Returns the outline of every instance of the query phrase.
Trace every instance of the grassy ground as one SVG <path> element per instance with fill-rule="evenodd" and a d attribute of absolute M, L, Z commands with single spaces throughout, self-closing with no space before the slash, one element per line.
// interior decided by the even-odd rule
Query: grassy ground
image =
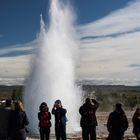
<path fill-rule="evenodd" d="M 136 108 L 138 106 L 140 106 L 140 87 L 136 86 L 115 86 L 109 85 L 105 86 L 101 85 L 103 86 L 86 85 L 84 85 L 82 86 L 83 94 L 82 92 L 83 99 L 84 101 L 86 97 L 95 98 L 97 99 L 100 104 L 99 109 L 99 111 L 110 111 L 115 103 L 120 102 L 122 103 L 125 110 L 132 110 Z M 10 98 L 14 100 L 22 100 L 23 90 L 24 90 L 24 86 L 18 86 L 14 85 L 16 86 L 0 86 L 0 101 L 4 99 Z M 0 107 L 3 106 L 2 102 L 1 104 L 0 102 Z"/>

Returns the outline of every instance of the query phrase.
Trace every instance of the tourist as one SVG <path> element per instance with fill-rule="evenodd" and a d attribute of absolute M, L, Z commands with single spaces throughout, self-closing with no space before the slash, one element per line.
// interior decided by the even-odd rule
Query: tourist
<path fill-rule="evenodd" d="M 54 106 L 52 110 L 52 113 L 55 117 L 55 132 L 56 140 L 61 140 L 59 139 L 66 140 L 66 120 L 67 122 L 66 113 L 67 112 L 66 109 L 65 110 L 62 106 L 62 104 L 60 100 L 56 100 L 54 104 Z"/>
<path fill-rule="evenodd" d="M 134 114 L 132 119 L 133 125 L 133 132 L 135 135 L 137 139 L 138 140 L 140 140 L 140 108 L 137 108 Z"/>
<path fill-rule="evenodd" d="M 0 111 L 0 140 L 7 140 L 9 137 L 10 123 L 10 118 L 12 111 L 11 107 L 12 101 L 9 99 L 7 99 L 5 103 L 5 108 L 1 108 Z"/>
<path fill-rule="evenodd" d="M 107 128 L 109 132 L 109 135 L 107 139 L 110 140 L 123 140 L 124 132 L 127 130 L 128 126 L 128 121 L 126 116 L 125 113 L 122 108 L 122 104 L 121 103 L 117 103 L 115 106 L 115 110 L 114 111 L 110 113 L 107 123 Z"/>
<path fill-rule="evenodd" d="M 25 140 L 26 138 L 26 131 L 27 131 L 25 126 L 29 124 L 28 119 L 24 110 L 23 105 L 21 101 L 16 101 L 15 104 L 15 109 L 12 114 L 11 119 L 11 136 L 12 140 Z"/>
<path fill-rule="evenodd" d="M 82 136 L 83 140 L 96 140 L 96 129 L 97 123 L 96 114 L 95 116 L 96 111 L 99 106 L 99 103 L 94 99 L 87 98 L 85 101 L 85 103 L 80 107 L 79 112 L 81 116 L 80 125 L 82 128 Z"/>
<path fill-rule="evenodd" d="M 40 108 L 39 106 L 40 112 L 38 113 L 39 125 L 40 139 L 43 140 L 49 140 L 50 136 L 50 131 L 51 123 L 50 119 L 51 121 L 51 113 L 49 111 L 49 107 L 48 109 L 47 103 L 43 102 L 42 104 L 41 102 Z"/>

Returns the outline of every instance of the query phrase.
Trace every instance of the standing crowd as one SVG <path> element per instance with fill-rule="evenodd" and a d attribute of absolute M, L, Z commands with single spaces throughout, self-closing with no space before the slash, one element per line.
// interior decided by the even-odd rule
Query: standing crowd
<path fill-rule="evenodd" d="M 25 140 L 26 138 L 26 125 L 28 125 L 29 124 L 28 119 L 24 110 L 23 105 L 21 101 L 16 101 L 14 104 L 14 109 L 12 109 L 12 101 L 10 100 L 6 100 L 5 107 L 6 108 L 1 108 L 0 111 L 0 140 Z"/>
<path fill-rule="evenodd" d="M 13 103 L 14 108 L 11 108 L 12 104 L 11 100 L 6 100 L 5 107 L 0 109 L 0 140 L 24 140 L 26 139 L 26 135 L 28 131 L 26 127 L 29 123 L 29 122 L 21 101 L 17 101 Z M 56 140 L 66 140 L 66 125 L 67 119 L 66 115 L 67 111 L 65 108 L 64 109 L 60 100 L 56 100 L 53 107 L 51 112 L 50 112 L 46 102 L 42 102 L 39 107 L 38 118 L 39 122 L 38 126 L 39 126 L 40 139 L 43 140 L 49 140 L 50 138 L 51 118 L 51 114 L 54 115 L 55 119 L 55 132 Z M 96 140 L 96 129 L 97 125 L 98 125 L 96 116 L 96 112 L 99 106 L 99 103 L 94 99 L 86 98 L 85 103 L 79 108 L 79 112 L 81 116 L 80 125 L 82 129 L 82 136 L 83 140 Z M 128 127 L 128 122 L 127 117 L 123 109 L 122 108 L 122 104 L 118 102 L 115 106 L 114 110 L 109 115 L 107 122 L 107 129 L 109 133 L 109 134 L 106 140 L 123 140 L 123 138 L 124 134 Z M 138 140 L 140 140 L 140 108 L 137 108 L 134 114 L 132 119 L 133 125 L 133 132 L 137 139 Z"/>

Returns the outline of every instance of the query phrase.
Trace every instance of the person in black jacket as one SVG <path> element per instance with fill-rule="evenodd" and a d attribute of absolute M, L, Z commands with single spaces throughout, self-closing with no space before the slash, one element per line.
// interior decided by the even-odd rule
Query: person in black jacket
<path fill-rule="evenodd" d="M 54 106 L 52 110 L 52 113 L 55 117 L 55 132 L 56 140 L 61 140 L 59 139 L 66 140 L 66 120 L 67 122 L 66 115 L 66 111 L 67 113 L 66 108 L 65 110 L 62 106 L 62 104 L 60 100 L 56 100 L 54 104 Z"/>
<path fill-rule="evenodd" d="M 11 120 L 10 119 L 11 123 L 11 136 L 12 140 L 25 140 L 26 138 L 26 131 L 27 131 L 25 126 L 29 124 L 28 119 L 24 110 L 23 105 L 21 101 L 17 101 L 16 103 L 15 101 L 15 109 L 12 113 Z"/>
<path fill-rule="evenodd" d="M 140 140 L 140 108 L 137 108 L 134 114 L 132 119 L 133 125 L 133 132 L 135 135 L 137 139 L 138 140 Z"/>
<path fill-rule="evenodd" d="M 115 110 L 114 111 L 110 113 L 107 123 L 107 128 L 109 132 L 109 134 L 108 139 L 111 140 L 123 140 L 123 136 L 125 131 L 127 130 L 128 126 L 128 121 L 126 116 L 125 113 L 122 108 L 122 104 L 121 103 L 117 103 L 115 106 Z"/>
<path fill-rule="evenodd" d="M 12 110 L 11 106 L 12 104 L 12 100 L 8 99 L 7 99 L 5 103 L 5 108 L 0 108 L 0 140 L 7 140 L 9 138 L 10 128 L 10 117 L 11 119 Z"/>
<path fill-rule="evenodd" d="M 85 103 L 80 107 L 79 112 L 81 115 L 80 126 L 81 124 L 82 130 L 82 136 L 83 140 L 89 140 L 89 136 L 90 136 L 90 140 L 96 140 L 96 129 L 97 123 L 96 114 L 95 116 L 96 111 L 99 106 L 99 103 L 94 99 L 87 98 L 85 101 Z"/>
<path fill-rule="evenodd" d="M 40 135 L 41 140 L 49 140 L 50 136 L 50 131 L 51 123 L 50 119 L 51 121 L 51 115 L 49 111 L 49 109 L 47 105 L 47 103 L 43 102 L 42 104 L 41 102 L 40 108 L 39 106 L 40 112 L 38 114 L 39 125 L 40 131 L 39 129 Z"/>

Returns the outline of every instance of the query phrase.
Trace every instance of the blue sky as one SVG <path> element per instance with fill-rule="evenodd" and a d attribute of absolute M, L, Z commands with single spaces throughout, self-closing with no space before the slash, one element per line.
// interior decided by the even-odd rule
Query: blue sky
<path fill-rule="evenodd" d="M 116 83 L 119 81 L 123 81 L 123 83 L 132 81 L 135 84 L 139 84 L 140 74 L 140 61 L 139 53 L 140 49 L 139 45 L 140 27 L 140 14 L 139 16 L 140 8 L 140 0 L 71 0 L 70 2 L 77 16 L 77 25 L 75 29 L 78 33 L 80 39 L 80 56 L 79 65 L 77 70 L 79 79 L 86 80 L 93 80 L 116 81 Z M 36 39 L 40 29 L 40 14 L 42 14 L 44 21 L 48 24 L 48 19 L 49 0 L 0 0 L 0 70 L 0 77 L 6 78 L 13 77 L 25 77 L 29 67 L 29 63 L 30 53 L 32 55 L 33 47 L 36 43 Z"/>
<path fill-rule="evenodd" d="M 48 15 L 49 1 L 47 0 L 11 0 L 13 1 L 7 0 L 0 0 L 0 47 L 6 47 L 12 45 L 24 43 L 26 43 L 35 39 L 36 35 L 39 31 L 40 23 L 40 15 L 42 12 L 45 21 L 48 22 Z M 92 22 L 105 16 L 114 10 L 125 6 L 129 0 L 116 0 L 118 1 L 112 0 L 105 0 L 107 1 L 99 0 L 72 0 L 71 2 L 73 5 L 77 14 L 77 23 L 80 24 L 85 24 L 91 22 Z"/>

